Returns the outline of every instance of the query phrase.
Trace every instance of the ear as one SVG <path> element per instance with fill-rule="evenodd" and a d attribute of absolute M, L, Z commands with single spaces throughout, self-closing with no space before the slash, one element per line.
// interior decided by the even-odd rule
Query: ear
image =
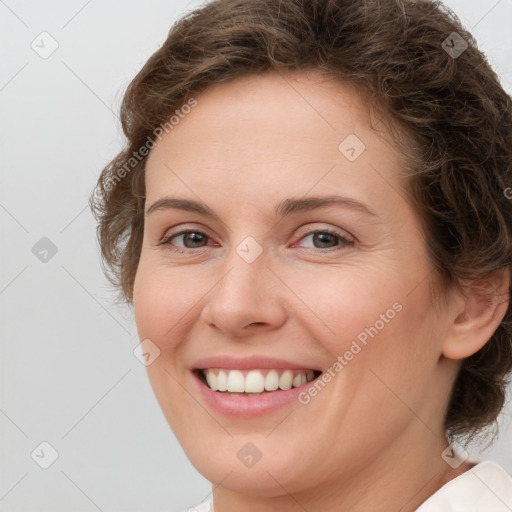
<path fill-rule="evenodd" d="M 510 275 L 510 268 L 505 268 L 497 271 L 488 278 L 471 283 L 464 287 L 465 294 L 455 299 L 454 319 L 448 327 L 447 334 L 442 346 L 442 354 L 449 359 L 462 359 L 470 356 L 482 348 L 492 336 L 506 314 L 509 305 Z"/>

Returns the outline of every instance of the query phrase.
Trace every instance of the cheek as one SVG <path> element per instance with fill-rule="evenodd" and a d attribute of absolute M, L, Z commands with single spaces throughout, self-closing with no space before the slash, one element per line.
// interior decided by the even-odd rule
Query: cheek
<path fill-rule="evenodd" d="M 298 303 L 295 309 L 296 319 L 310 333 L 311 339 L 322 345 L 334 363 L 339 356 L 343 357 L 342 366 L 350 366 L 352 376 L 366 372 L 369 368 L 382 373 L 389 382 L 396 382 L 398 386 L 403 386 L 406 374 L 413 380 L 418 373 L 430 372 L 438 357 L 438 348 L 432 335 L 436 330 L 436 323 L 431 311 L 430 296 L 426 282 L 415 288 L 414 282 L 409 283 L 403 273 L 394 272 L 389 267 L 385 270 L 367 268 L 364 272 L 357 268 L 342 269 L 333 267 L 307 274 L 307 278 L 300 278 L 299 273 L 287 275 L 287 284 L 302 301 L 305 307 Z"/>
<path fill-rule="evenodd" d="M 331 345 L 331 353 L 340 353 L 350 341 L 359 337 L 362 342 L 369 335 L 365 329 L 377 324 L 377 332 L 385 331 L 400 313 L 400 290 L 393 286 L 389 272 L 385 274 L 370 271 L 372 269 L 330 267 L 325 267 L 312 272 L 289 274 L 286 282 L 295 295 L 300 298 L 306 309 L 298 303 L 295 311 L 300 321 L 309 323 L 309 329 L 317 340 L 319 335 L 324 342 Z"/>
<path fill-rule="evenodd" d="M 203 295 L 201 281 L 197 276 L 189 276 L 187 272 L 182 269 L 172 269 L 153 264 L 141 258 L 134 285 L 134 296 L 133 303 L 136 322 L 141 339 L 150 338 L 164 351 L 168 343 L 175 337 L 173 333 L 179 331 L 186 322 L 199 298 Z"/>
<path fill-rule="evenodd" d="M 150 339 L 160 350 L 160 355 L 146 368 L 153 391 L 172 429 L 179 429 L 191 406 L 181 384 L 186 371 L 180 361 L 180 348 L 187 338 L 185 333 L 190 327 L 188 319 L 192 317 L 192 307 L 204 293 L 196 287 L 190 285 L 190 280 L 181 269 L 169 269 L 153 263 L 142 256 L 134 283 L 133 306 L 137 328 L 140 340 Z"/>

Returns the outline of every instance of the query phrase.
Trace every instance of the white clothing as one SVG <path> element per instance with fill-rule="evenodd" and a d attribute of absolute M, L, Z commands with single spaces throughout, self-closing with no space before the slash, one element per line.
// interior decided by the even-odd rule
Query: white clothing
<path fill-rule="evenodd" d="M 208 502 L 202 502 L 201 504 L 191 507 L 182 512 L 213 512 L 213 505 L 211 501 L 206 501 Z"/>
<path fill-rule="evenodd" d="M 483 461 L 454 479 L 448 482 L 417 508 L 415 512 L 510 512 L 512 508 L 512 478 L 502 467 L 491 461 Z"/>
<path fill-rule="evenodd" d="M 499 465 L 491 461 L 478 462 L 474 467 L 448 482 L 417 508 L 415 512 L 512 512 L 512 477 Z M 213 505 L 210 500 L 190 508 L 185 512 L 214 512 Z"/>

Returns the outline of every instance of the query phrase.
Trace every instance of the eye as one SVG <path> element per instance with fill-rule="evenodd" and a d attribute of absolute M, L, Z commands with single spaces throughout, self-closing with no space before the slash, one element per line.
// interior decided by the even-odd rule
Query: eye
<path fill-rule="evenodd" d="M 165 245 L 169 245 L 179 247 L 186 249 L 194 249 L 201 248 L 206 246 L 209 238 L 206 234 L 200 231 L 194 230 L 185 230 L 168 236 L 167 236 L 162 240 L 161 244 Z M 179 243 L 173 242 L 175 239 Z"/>
<path fill-rule="evenodd" d="M 189 250 L 200 249 L 208 246 L 209 236 L 202 231 L 194 230 L 184 230 L 164 237 L 160 244 L 171 246 L 172 250 L 185 253 Z M 354 241 L 349 239 L 335 231 L 323 229 L 310 232 L 301 237 L 299 241 L 310 240 L 310 244 L 305 246 L 306 249 L 329 249 L 340 250 L 344 247 L 354 245 Z"/>
<path fill-rule="evenodd" d="M 354 244 L 354 241 L 348 239 L 339 233 L 334 231 L 324 229 L 313 231 L 301 237 L 302 241 L 309 239 L 312 245 L 306 246 L 307 248 L 320 249 L 330 249 L 338 247 L 342 248 L 345 246 L 350 246 Z"/>

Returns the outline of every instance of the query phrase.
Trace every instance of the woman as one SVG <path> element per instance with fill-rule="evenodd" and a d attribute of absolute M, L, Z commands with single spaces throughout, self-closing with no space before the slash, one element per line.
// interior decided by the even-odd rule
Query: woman
<path fill-rule="evenodd" d="M 502 407 L 512 356 L 509 297 L 512 256 L 512 203 L 505 192 L 512 182 L 512 103 L 469 33 L 439 3 L 427 1 L 218 0 L 181 19 L 128 87 L 121 115 L 128 146 L 104 169 L 91 203 L 99 222 L 98 234 L 109 277 L 133 308 L 150 381 L 168 422 L 194 466 L 213 484 L 213 501 L 196 510 L 235 511 L 500 511 L 512 508 L 512 480 L 495 462 L 468 460 L 462 445 L 493 425 Z"/>

